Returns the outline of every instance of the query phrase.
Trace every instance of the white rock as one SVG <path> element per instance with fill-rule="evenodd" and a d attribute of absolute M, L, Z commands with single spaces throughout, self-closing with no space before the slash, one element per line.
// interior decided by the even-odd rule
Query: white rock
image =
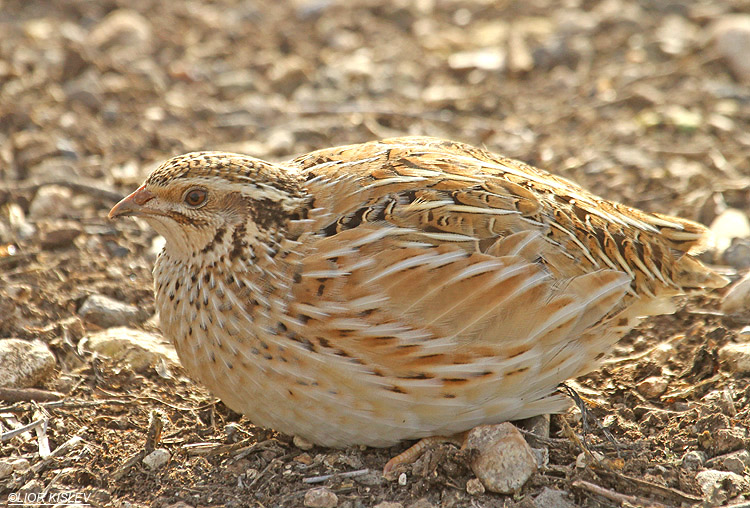
<path fill-rule="evenodd" d="M 134 370 L 139 371 L 155 365 L 161 361 L 165 361 L 174 365 L 179 365 L 179 360 L 173 346 L 159 335 L 149 333 L 125 327 L 115 327 L 91 334 L 83 338 L 88 349 L 117 361 L 122 361 Z"/>
<path fill-rule="evenodd" d="M 171 458 L 171 455 L 167 449 L 159 448 L 154 450 L 149 454 L 145 456 L 142 460 L 144 464 L 153 470 L 159 469 L 168 463 Z"/>
<path fill-rule="evenodd" d="M 636 384 L 636 390 L 647 399 L 652 399 L 657 398 L 666 392 L 668 385 L 667 381 L 663 378 L 659 376 L 651 376 Z"/>
<path fill-rule="evenodd" d="M 725 362 L 732 372 L 738 374 L 745 374 L 750 373 L 750 343 L 729 343 L 719 349 L 719 357 L 720 361 Z"/>
<path fill-rule="evenodd" d="M 695 478 L 706 499 L 711 500 L 712 504 L 717 502 L 720 504 L 732 497 L 750 488 L 750 482 L 745 478 L 735 473 L 715 470 L 706 470 L 697 474 Z"/>
<path fill-rule="evenodd" d="M 485 48 L 478 50 L 453 53 L 448 58 L 448 64 L 452 69 L 461 70 L 479 69 L 489 71 L 500 71 L 505 67 L 506 59 L 505 53 L 500 48 Z"/>
<path fill-rule="evenodd" d="M 50 375 L 56 364 L 55 357 L 45 344 L 40 341 L 29 341 L 10 338 L 0 340 L 0 386 L 12 388 L 27 388 L 35 385 Z"/>
<path fill-rule="evenodd" d="M 498 425 L 484 425 L 474 428 L 467 436 L 465 447 L 478 450 L 479 454 L 471 463 L 472 470 L 487 490 L 498 493 L 509 494 L 521 488 L 524 484 L 537 469 L 536 458 L 531 448 L 517 429 L 511 424 L 506 422 Z"/>
<path fill-rule="evenodd" d="M 727 62 L 733 73 L 742 81 L 750 82 L 750 47 L 750 15 L 744 14 L 733 14 L 724 16 L 713 25 L 711 29 L 718 51 Z"/>
<path fill-rule="evenodd" d="M 332 508 L 336 507 L 338 503 L 338 499 L 335 493 L 334 493 L 329 489 L 325 487 L 321 487 L 319 488 L 315 488 L 308 490 L 305 494 L 303 503 L 305 507 L 312 508 Z"/>
<path fill-rule="evenodd" d="M 62 217 L 70 212 L 70 202 L 72 198 L 72 191 L 64 187 L 52 185 L 39 188 L 29 207 L 29 216 L 34 219 L 55 217 L 54 218 Z"/>
<path fill-rule="evenodd" d="M 714 219 L 711 224 L 710 229 L 715 241 L 716 250 L 723 253 L 731 244 L 732 239 L 737 238 L 745 238 L 750 237 L 750 221 L 744 211 L 733 208 L 728 208 Z"/>
<path fill-rule="evenodd" d="M 78 311 L 79 315 L 88 321 L 104 328 L 127 325 L 138 324 L 148 318 L 148 313 L 145 309 L 113 299 L 103 295 L 95 294 L 88 297 Z"/>

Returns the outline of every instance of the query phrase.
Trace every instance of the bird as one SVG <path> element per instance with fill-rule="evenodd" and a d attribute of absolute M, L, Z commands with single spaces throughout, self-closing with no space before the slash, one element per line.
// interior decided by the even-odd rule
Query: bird
<path fill-rule="evenodd" d="M 426 137 L 401 137 L 318 150 L 278 164 L 227 152 L 195 152 L 171 158 L 154 170 L 140 187 L 113 207 L 108 217 L 139 216 L 166 239 L 153 270 L 156 304 L 163 333 L 172 340 L 184 369 L 233 410 L 246 415 L 253 423 L 325 447 L 389 447 L 405 441 L 457 435 L 477 426 L 564 411 L 570 404 L 557 389 L 560 383 L 595 370 L 614 343 L 646 317 L 675 312 L 674 296 L 724 287 L 728 281 L 696 258 L 710 241 L 706 227 L 690 220 L 641 210 L 599 197 L 563 177 L 468 144 Z"/>

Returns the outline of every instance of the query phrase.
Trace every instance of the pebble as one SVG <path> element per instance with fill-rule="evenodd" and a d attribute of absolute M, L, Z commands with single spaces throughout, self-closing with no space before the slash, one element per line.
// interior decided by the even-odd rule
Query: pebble
<path fill-rule="evenodd" d="M 723 253 L 722 260 L 723 258 L 724 263 L 739 270 L 743 270 L 750 267 L 750 239 L 744 238 L 735 238 Z"/>
<path fill-rule="evenodd" d="M 308 451 L 312 449 L 314 445 L 310 442 L 303 438 L 295 435 L 293 438 L 293 444 L 298 448 L 304 451 Z"/>
<path fill-rule="evenodd" d="M 164 340 L 161 336 L 125 327 L 115 327 L 91 334 L 83 338 L 86 342 L 86 347 L 90 350 L 117 361 L 122 361 L 135 371 L 140 371 L 164 361 L 173 365 L 179 365 L 178 357 L 172 345 Z"/>
<path fill-rule="evenodd" d="M 724 454 L 743 448 L 745 445 L 746 431 L 739 427 L 720 429 L 715 432 L 714 437 L 713 452 L 716 454 Z"/>
<path fill-rule="evenodd" d="M 122 302 L 103 295 L 95 294 L 88 297 L 78 311 L 78 314 L 87 321 L 95 324 L 104 328 L 127 325 L 138 324 L 146 320 L 149 316 L 146 310 L 133 305 Z"/>
<path fill-rule="evenodd" d="M 384 501 L 374 506 L 374 508 L 403 508 L 403 505 L 398 502 Z"/>
<path fill-rule="evenodd" d="M 534 498 L 534 506 L 537 508 L 576 508 L 577 506 L 574 502 L 570 500 L 570 494 L 566 492 L 546 487 L 545 486 L 540 494 Z"/>
<path fill-rule="evenodd" d="M 706 462 L 706 466 L 712 468 L 718 468 L 738 474 L 743 474 L 745 467 L 750 466 L 750 451 L 743 449 L 738 451 L 716 457 L 713 458 Z"/>
<path fill-rule="evenodd" d="M 10 459 L 0 459 L 0 480 L 8 476 L 12 473 L 14 469 Z"/>
<path fill-rule="evenodd" d="M 338 496 L 329 489 L 325 487 L 321 487 L 319 488 L 315 488 L 308 490 L 305 494 L 303 503 L 305 507 L 312 508 L 332 508 L 337 506 L 338 502 Z"/>
<path fill-rule="evenodd" d="M 72 198 L 72 192 L 69 188 L 53 185 L 49 185 L 39 188 L 29 207 L 29 216 L 35 219 L 52 217 L 57 218 L 66 216 L 70 211 L 70 202 Z"/>
<path fill-rule="evenodd" d="M 46 345 L 40 341 L 29 341 L 12 338 L 0 339 L 0 386 L 12 388 L 25 388 L 32 387 L 50 376 L 56 364 L 55 357 Z"/>
<path fill-rule="evenodd" d="M 681 460 L 681 465 L 684 469 L 691 470 L 696 470 L 702 467 L 706 460 L 706 455 L 704 452 L 696 450 L 692 450 L 685 453 Z"/>
<path fill-rule="evenodd" d="M 434 505 L 426 498 L 420 498 L 420 499 L 416 501 L 407 507 L 408 508 L 434 508 Z"/>
<path fill-rule="evenodd" d="M 62 227 L 54 230 L 47 231 L 41 234 L 40 239 L 40 244 L 43 249 L 52 249 L 66 247 L 72 244 L 75 239 L 81 234 L 81 229 L 77 227 Z"/>
<path fill-rule="evenodd" d="M 728 64 L 730 68 L 740 81 L 750 82 L 750 60 L 748 56 L 750 52 L 750 15 L 744 14 L 730 14 L 722 17 L 710 28 L 718 51 Z"/>
<path fill-rule="evenodd" d="M 750 306 L 750 272 L 732 285 L 723 298 L 720 309 L 726 315 L 734 315 L 745 314 Z"/>
<path fill-rule="evenodd" d="M 719 349 L 719 358 L 721 362 L 725 363 L 732 373 L 744 375 L 745 374 L 750 373 L 750 343 L 729 343 Z"/>
<path fill-rule="evenodd" d="M 705 499 L 710 499 L 713 505 L 723 504 L 728 499 L 750 488 L 750 483 L 747 479 L 740 475 L 730 472 L 714 470 L 706 470 L 698 473 L 695 478 L 703 494 Z"/>
<path fill-rule="evenodd" d="M 651 376 L 636 384 L 636 390 L 647 399 L 654 399 L 659 397 L 666 392 L 668 385 L 667 381 L 663 378 L 659 376 Z"/>
<path fill-rule="evenodd" d="M 489 71 L 500 71 L 505 67 L 506 61 L 506 57 L 504 52 L 497 48 L 488 48 L 478 50 L 453 53 L 448 58 L 448 64 L 450 68 L 464 71 L 474 69 Z"/>
<path fill-rule="evenodd" d="M 731 244 L 733 238 L 745 238 L 750 237 L 750 221 L 744 211 L 733 208 L 728 208 L 713 220 L 709 228 L 713 236 L 715 243 L 715 247 L 718 252 L 723 253 Z"/>
<path fill-rule="evenodd" d="M 471 463 L 472 470 L 487 490 L 498 493 L 509 494 L 520 489 L 536 470 L 537 466 L 536 458 L 531 448 L 520 433 L 512 424 L 506 422 L 495 425 L 482 425 L 475 428 L 469 433 L 466 439 L 466 448 L 479 450 L 479 454 Z"/>
<path fill-rule="evenodd" d="M 143 463 L 151 469 L 155 470 L 160 468 L 167 464 L 171 458 L 171 455 L 168 450 L 162 448 L 158 448 L 153 451 L 142 459 Z"/>
<path fill-rule="evenodd" d="M 469 495 L 474 496 L 478 496 L 485 493 L 485 488 L 479 479 L 475 478 L 471 478 L 473 479 L 468 480 L 466 484 L 466 490 Z"/>

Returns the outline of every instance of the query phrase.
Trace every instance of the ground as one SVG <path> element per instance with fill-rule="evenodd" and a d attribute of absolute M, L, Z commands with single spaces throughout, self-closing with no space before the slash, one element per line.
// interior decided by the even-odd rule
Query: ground
<path fill-rule="evenodd" d="M 414 506 L 531 506 L 546 486 L 562 491 L 578 506 L 660 503 L 667 506 L 699 504 L 704 495 L 695 478 L 697 470 L 681 458 L 696 450 L 708 459 L 743 446 L 749 418 L 750 382 L 718 359 L 719 348 L 741 339 L 743 324 L 716 311 L 723 293 L 683 299 L 677 313 L 649 320 L 619 343 L 604 368 L 574 383 L 603 429 L 589 423 L 587 453 L 602 453 L 600 465 L 575 464 L 584 449 L 567 428 L 580 437 L 584 431 L 579 411 L 553 416 L 550 437 L 534 445 L 549 449 L 549 463 L 513 496 L 467 493 L 466 484 L 473 477 L 465 453 L 444 444 L 404 471 L 407 484 L 377 474 L 389 457 L 403 449 L 299 450 L 288 437 L 254 427 L 188 379 L 179 368 L 133 370 L 116 361 L 90 353 L 82 339 L 99 328 L 79 315 L 80 304 L 91 294 L 103 294 L 154 313 L 151 271 L 155 234 L 138 221 L 109 222 L 105 216 L 117 197 L 132 191 L 156 164 L 169 156 L 200 149 L 233 150 L 277 161 L 317 148 L 406 134 L 431 135 L 469 142 L 556 172 L 610 198 L 651 211 L 676 214 L 709 224 L 728 206 L 746 212 L 750 206 L 750 90 L 716 47 L 715 23 L 731 14 L 750 11 L 748 1 L 585 1 L 404 0 L 186 1 L 119 0 L 91 1 L 0 0 L 0 283 L 0 338 L 42 339 L 56 356 L 56 368 L 36 388 L 65 394 L 60 402 L 0 400 L 0 431 L 44 417 L 52 451 L 77 435 L 83 440 L 54 457 L 41 460 L 33 433 L 0 442 L 0 457 L 27 458 L 32 468 L 0 479 L 0 503 L 25 488 L 89 493 L 95 506 L 301 506 L 307 489 L 324 485 L 337 494 L 339 507 L 370 507 L 386 500 Z M 155 471 L 130 458 L 155 445 L 171 452 L 171 461 Z M 741 492 L 727 483 L 707 504 L 736 501 Z M 368 468 L 372 473 L 352 478 L 339 475 L 311 485 L 305 478 Z M 150 415 L 156 411 L 164 425 L 160 438 L 148 437 Z M 651 391 L 638 384 L 650 377 L 666 383 L 666 390 Z M 721 251 L 709 250 L 705 261 L 725 265 Z M 718 437 L 739 428 L 739 446 Z"/>

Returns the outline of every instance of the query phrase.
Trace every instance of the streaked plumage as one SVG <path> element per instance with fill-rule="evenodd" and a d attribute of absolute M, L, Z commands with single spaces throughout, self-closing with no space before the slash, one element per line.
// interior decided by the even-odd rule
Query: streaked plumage
<path fill-rule="evenodd" d="M 599 198 L 574 184 L 541 170 L 462 144 L 428 138 L 400 138 L 322 150 L 276 165 L 242 155 L 214 152 L 192 153 L 169 160 L 152 173 L 140 189 L 117 205 L 109 215 L 142 214 L 168 241 L 155 266 L 156 302 L 164 334 L 172 339 L 185 369 L 231 407 L 254 422 L 326 446 L 388 446 L 406 439 L 453 434 L 480 425 L 562 410 L 566 402 L 553 392 L 559 383 L 593 370 L 611 345 L 644 316 L 672 312 L 672 295 L 722 286 L 727 282 L 695 259 L 705 242 L 706 228 L 689 220 L 647 213 Z"/>

